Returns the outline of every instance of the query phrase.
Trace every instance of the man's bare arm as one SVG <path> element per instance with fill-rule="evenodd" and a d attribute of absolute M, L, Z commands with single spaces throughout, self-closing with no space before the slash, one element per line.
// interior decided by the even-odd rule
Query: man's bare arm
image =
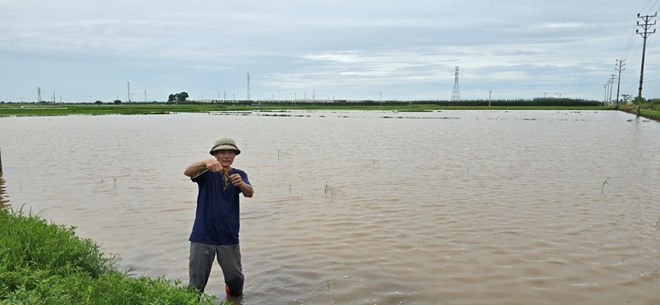
<path fill-rule="evenodd" d="M 203 171 L 208 170 L 214 172 L 218 172 L 222 170 L 222 165 L 215 159 L 205 159 L 207 160 L 202 160 L 194 163 L 187 167 L 185 171 L 184 170 L 184 175 L 192 178 L 200 175 Z"/>

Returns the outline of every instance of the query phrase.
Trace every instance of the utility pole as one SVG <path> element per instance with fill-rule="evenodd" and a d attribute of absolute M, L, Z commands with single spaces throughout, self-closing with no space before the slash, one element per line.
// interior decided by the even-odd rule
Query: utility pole
<path fill-rule="evenodd" d="M 617 61 L 616 68 L 617 73 L 618 71 L 618 76 L 617 80 L 618 80 L 617 90 L 616 101 L 616 106 L 618 110 L 618 108 L 619 96 L 620 92 L 621 74 L 624 69 L 625 65 L 625 59 L 621 59 L 623 60 L 615 60 Z"/>
<path fill-rule="evenodd" d="M 657 23 L 655 21 L 651 24 L 650 22 L 651 18 L 655 18 L 657 15 L 657 11 L 653 16 L 649 15 L 641 16 L 638 12 L 637 17 L 643 20 L 644 22 L 643 24 L 637 21 L 637 26 L 641 27 L 643 30 L 641 33 L 639 29 L 636 30 L 636 33 L 642 36 L 643 40 L 643 50 L 642 55 L 640 75 L 639 88 L 637 102 L 637 116 L 640 117 L 640 105 L 642 97 L 643 78 L 645 59 L 645 55 L 647 38 L 652 34 L 656 32 L 656 28 L 651 32 L 648 30 Z"/>
<path fill-rule="evenodd" d="M 609 92 L 609 98 L 608 98 L 611 103 L 612 99 L 612 93 L 614 80 L 616 77 L 616 75 L 615 74 L 611 74 L 610 77 L 611 77 L 609 81 L 610 85 Z"/>
<path fill-rule="evenodd" d="M 38 93 L 38 102 L 39 104 L 42 100 L 41 91 L 40 87 L 37 88 L 38 90 L 37 89 Z"/>
<path fill-rule="evenodd" d="M 131 101 L 130 83 L 131 82 L 127 82 L 128 96 L 127 102 L 130 103 Z"/>

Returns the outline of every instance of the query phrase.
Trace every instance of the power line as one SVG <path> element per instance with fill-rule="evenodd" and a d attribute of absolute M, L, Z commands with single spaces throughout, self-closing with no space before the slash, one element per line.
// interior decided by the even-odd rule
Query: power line
<path fill-rule="evenodd" d="M 608 82 L 610 86 L 609 88 L 609 92 L 608 101 L 610 101 L 611 103 L 612 97 L 612 92 L 614 81 L 614 80 L 616 77 L 616 75 L 615 74 L 611 74 L 610 77 L 611 77 L 609 81 Z"/>
<path fill-rule="evenodd" d="M 620 92 L 621 76 L 622 71 L 625 69 L 625 60 L 618 60 L 617 58 L 616 62 L 617 61 L 616 69 L 615 69 L 618 73 L 618 80 L 616 98 L 616 103 L 618 109 L 619 96 Z"/>
<path fill-rule="evenodd" d="M 657 16 L 657 12 L 653 15 L 648 15 L 642 16 L 638 13 L 637 17 L 643 20 L 644 22 L 643 24 L 637 21 L 637 26 L 639 26 L 644 30 L 641 32 L 637 28 L 636 33 L 641 35 L 643 39 L 642 61 L 641 63 L 640 76 L 638 96 L 637 103 L 637 116 L 640 116 L 640 104 L 642 97 L 643 78 L 645 58 L 647 38 L 652 34 L 656 32 L 656 28 L 651 32 L 648 30 L 657 23 L 654 21 L 652 25 L 650 22 L 651 18 L 655 18 Z"/>
<path fill-rule="evenodd" d="M 636 41 L 635 38 L 636 37 L 635 30 L 637 27 L 634 23 L 630 31 L 630 35 L 624 52 L 625 55 L 623 57 L 624 59 L 628 59 L 631 51 L 633 48 L 635 41 Z M 653 1 L 651 0 L 650 0 L 648 1 Z"/>
<path fill-rule="evenodd" d="M 641 43 L 637 39 L 636 41 L 637 32 L 636 30 L 638 26 L 637 24 L 633 24 L 631 29 L 629 38 L 624 53 L 623 59 L 629 62 L 636 62 L 641 57 L 642 49 Z M 646 3 L 639 11 L 645 11 L 649 5 L 653 0 L 648 0 Z M 650 10 L 646 11 L 654 11 L 656 6 L 659 4 L 660 0 L 655 0 L 654 4 L 652 5 Z M 632 53 L 634 49 L 634 53 L 630 54 Z"/>
<path fill-rule="evenodd" d="M 644 11 L 653 0 L 648 0 L 646 4 L 640 11 Z"/>

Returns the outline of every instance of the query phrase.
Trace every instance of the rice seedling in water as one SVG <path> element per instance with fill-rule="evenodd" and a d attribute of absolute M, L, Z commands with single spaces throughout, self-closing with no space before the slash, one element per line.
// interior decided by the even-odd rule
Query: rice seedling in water
<path fill-rule="evenodd" d="M 325 188 L 325 196 L 328 196 L 333 198 L 337 196 L 338 192 L 338 189 L 339 188 L 330 186 L 326 183 Z"/>

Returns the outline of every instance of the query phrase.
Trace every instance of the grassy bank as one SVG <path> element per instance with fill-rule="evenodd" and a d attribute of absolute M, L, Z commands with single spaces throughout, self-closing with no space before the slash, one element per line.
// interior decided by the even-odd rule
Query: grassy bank
<path fill-rule="evenodd" d="M 640 116 L 655 120 L 660 122 L 660 100 L 655 100 L 640 104 Z M 625 104 L 618 107 L 619 110 L 634 114 L 637 114 L 637 104 Z"/>
<path fill-rule="evenodd" d="M 7 208 L 0 208 L 0 304 L 47 304 L 51 305 L 88 304 L 214 304 L 209 295 L 198 301 L 197 294 L 188 290 L 179 283 L 169 281 L 163 278 L 131 277 L 116 268 L 114 260 L 105 257 L 97 244 L 90 240 L 77 237 L 72 228 L 47 223 L 44 219 L 32 214 L 27 215 Z"/>
<path fill-rule="evenodd" d="M 133 115 L 183 113 L 197 113 L 251 111 L 322 110 L 349 110 L 382 111 L 415 112 L 450 110 L 620 110 L 636 114 L 636 104 L 622 104 L 617 108 L 613 106 L 606 106 L 599 102 L 589 101 L 579 101 L 567 99 L 549 99 L 537 101 L 522 100 L 504 101 L 417 101 L 402 102 L 398 101 L 376 102 L 372 101 L 308 102 L 280 101 L 246 101 L 201 103 L 195 102 L 173 103 L 134 103 L 112 104 L 105 103 L 95 104 L 37 103 L 0 103 L 0 116 L 47 116 L 70 115 L 106 115 L 110 114 Z M 641 104 L 641 116 L 660 122 L 660 99 Z"/>
<path fill-rule="evenodd" d="M 577 102 L 568 100 L 564 101 L 537 102 L 531 101 L 493 101 L 490 107 L 488 101 L 436 102 L 413 101 L 409 102 L 376 102 L 370 101 L 348 102 L 292 102 L 288 101 L 272 102 L 257 102 L 247 101 L 208 103 L 197 103 L 193 102 L 181 103 L 135 103 L 113 104 L 68 104 L 48 103 L 16 104 L 12 103 L 0 104 L 0 116 L 39 116 L 68 115 L 143 114 L 189 113 L 223 111 L 256 111 L 307 110 L 376 110 L 410 112 L 448 110 L 599 110 L 612 109 L 595 102 Z"/>

